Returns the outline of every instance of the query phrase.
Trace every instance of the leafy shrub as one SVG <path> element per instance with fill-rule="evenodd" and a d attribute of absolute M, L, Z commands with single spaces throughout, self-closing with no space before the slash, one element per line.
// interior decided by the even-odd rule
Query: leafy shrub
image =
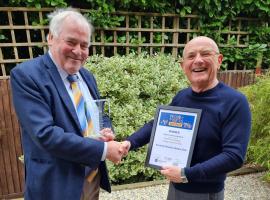
<path fill-rule="evenodd" d="M 270 181 L 270 113 L 270 82 L 270 74 L 266 75 L 266 76 L 259 78 L 257 83 L 240 89 L 247 97 L 250 104 L 252 115 L 252 131 L 251 138 L 248 151 L 248 155 L 247 157 L 249 162 L 254 162 L 268 168 L 269 170 L 267 179 Z"/>
<path fill-rule="evenodd" d="M 98 86 L 102 96 L 106 98 L 110 99 L 111 111 L 110 116 L 113 122 L 116 134 L 116 139 L 119 141 L 123 140 L 139 128 L 146 122 L 153 119 L 157 105 L 168 104 L 179 89 L 183 88 L 187 86 L 187 82 L 179 66 L 173 57 L 169 55 L 162 55 L 150 56 L 146 54 L 137 55 L 131 54 L 126 56 L 116 56 L 108 58 L 101 56 L 91 56 L 86 65 L 89 70 L 93 72 L 97 80 Z M 143 147 L 135 152 L 130 152 L 129 154 L 120 165 L 114 165 L 109 162 L 109 169 L 111 178 L 113 183 L 125 183 L 149 180 L 160 179 L 161 175 L 156 171 L 152 169 L 144 167 L 147 147 Z"/>

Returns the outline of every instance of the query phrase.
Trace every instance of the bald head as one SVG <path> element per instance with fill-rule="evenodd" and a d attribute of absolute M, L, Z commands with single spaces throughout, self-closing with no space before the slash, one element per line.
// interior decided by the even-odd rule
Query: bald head
<path fill-rule="evenodd" d="M 183 52 L 183 58 L 185 57 L 186 53 L 186 49 L 190 48 L 190 46 L 194 46 L 193 45 L 198 43 L 199 44 L 207 44 L 211 49 L 217 53 L 219 53 L 219 49 L 215 41 L 208 37 L 204 36 L 199 36 L 197 37 L 196 37 L 189 41 L 185 46 Z"/>
<path fill-rule="evenodd" d="M 181 66 L 190 82 L 192 87 L 193 91 L 197 92 L 201 92 L 205 91 L 214 87 L 218 84 L 217 72 L 221 65 L 223 57 L 219 52 L 217 44 L 210 38 L 204 36 L 200 36 L 193 39 L 187 43 L 184 49 L 183 54 L 183 58 L 181 64 Z"/>

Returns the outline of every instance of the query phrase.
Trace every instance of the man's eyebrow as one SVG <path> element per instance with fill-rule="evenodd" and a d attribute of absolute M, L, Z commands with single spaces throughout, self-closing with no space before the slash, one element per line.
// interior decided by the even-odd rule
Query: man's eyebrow
<path fill-rule="evenodd" d="M 216 51 L 210 48 L 207 48 L 207 49 L 193 50 L 187 52 L 187 54 L 200 52 L 211 51 L 217 52 Z"/>
<path fill-rule="evenodd" d="M 67 37 L 66 40 L 73 41 L 83 44 L 88 44 L 86 45 L 91 44 L 87 41 L 80 41 L 79 39 L 72 37 Z"/>

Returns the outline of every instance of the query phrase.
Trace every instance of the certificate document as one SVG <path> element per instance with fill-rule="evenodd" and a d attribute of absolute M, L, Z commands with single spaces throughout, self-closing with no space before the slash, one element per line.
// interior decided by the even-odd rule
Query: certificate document
<path fill-rule="evenodd" d="M 151 137 L 148 149 L 146 161 L 146 166 L 152 167 L 160 170 L 164 166 L 176 166 L 182 168 L 189 166 L 191 161 L 194 146 L 198 128 L 201 115 L 201 110 L 197 109 L 181 107 L 167 106 L 159 106 L 157 109 L 152 130 Z"/>

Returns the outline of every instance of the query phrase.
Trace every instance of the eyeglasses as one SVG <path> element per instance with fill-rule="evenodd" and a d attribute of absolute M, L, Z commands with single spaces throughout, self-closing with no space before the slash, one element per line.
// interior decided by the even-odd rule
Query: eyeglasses
<path fill-rule="evenodd" d="M 186 53 L 188 54 L 184 57 L 184 61 L 185 59 L 189 60 L 193 60 L 197 57 L 198 53 L 202 59 L 206 59 L 211 57 L 212 56 L 221 54 L 212 50 L 202 50 L 198 52 L 192 52 Z"/>

